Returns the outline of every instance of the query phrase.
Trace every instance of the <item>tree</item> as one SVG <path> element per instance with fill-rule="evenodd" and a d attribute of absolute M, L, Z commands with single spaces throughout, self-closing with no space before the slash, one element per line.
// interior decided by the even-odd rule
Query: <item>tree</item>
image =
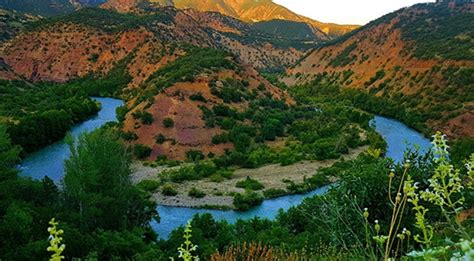
<path fill-rule="evenodd" d="M 1 181 L 17 173 L 14 169 L 15 164 L 18 163 L 19 159 L 20 147 L 12 145 L 8 134 L 4 125 L 0 125 L 0 181 Z"/>
<path fill-rule="evenodd" d="M 149 147 L 145 145 L 140 144 L 136 144 L 134 147 L 133 152 L 134 156 L 138 159 L 142 160 L 145 159 L 151 155 L 152 149 Z"/>
<path fill-rule="evenodd" d="M 0 259 L 9 260 L 29 260 L 33 256 L 38 259 L 46 259 L 46 255 L 45 250 L 47 246 L 47 241 L 43 240 L 48 236 L 44 229 L 47 225 L 46 221 L 51 212 L 58 204 L 51 198 L 57 198 L 57 191 L 54 185 L 47 179 L 41 182 L 19 177 L 18 172 L 15 167 L 19 160 L 20 148 L 11 144 L 10 139 L 6 131 L 5 126 L 0 125 L 0 236 Z"/>
<path fill-rule="evenodd" d="M 169 128 L 170 128 L 174 127 L 174 123 L 173 119 L 169 118 L 165 118 L 163 121 L 163 123 L 164 127 Z"/>
<path fill-rule="evenodd" d="M 133 186 L 130 179 L 130 165 L 131 159 L 124 146 L 117 141 L 117 137 L 109 130 L 100 130 L 87 134 L 81 135 L 76 143 L 69 141 L 71 156 L 65 163 L 66 174 L 64 178 L 64 185 L 65 205 L 70 223 L 76 225 L 83 232 L 90 232 L 98 229 L 115 230 L 131 229 L 137 227 L 149 228 L 149 221 L 157 216 L 156 205 L 148 200 L 139 189 Z"/>

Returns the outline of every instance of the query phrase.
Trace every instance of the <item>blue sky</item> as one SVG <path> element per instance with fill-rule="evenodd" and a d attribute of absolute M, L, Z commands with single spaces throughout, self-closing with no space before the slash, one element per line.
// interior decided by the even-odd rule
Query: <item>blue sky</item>
<path fill-rule="evenodd" d="M 297 13 L 314 19 L 323 22 L 331 22 L 343 24 L 358 24 L 362 25 L 383 15 L 404 7 L 410 6 L 417 3 L 428 2 L 434 2 L 434 0 L 352 0 L 275 0 L 273 1 L 284 6 Z"/>

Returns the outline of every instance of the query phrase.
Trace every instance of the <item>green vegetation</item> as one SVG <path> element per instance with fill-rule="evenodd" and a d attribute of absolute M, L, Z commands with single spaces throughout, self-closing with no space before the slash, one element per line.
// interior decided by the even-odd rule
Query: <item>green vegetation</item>
<path fill-rule="evenodd" d="M 71 146 L 71 156 L 66 162 L 66 176 L 61 190 L 47 177 L 40 181 L 36 181 L 18 176 L 15 166 L 18 161 L 19 147 L 11 145 L 5 128 L 0 126 L 0 229 L 2 236 L 0 240 L 0 258 L 7 260 L 31 260 L 33 255 L 36 259 L 47 260 L 49 254 L 46 250 L 49 244 L 48 222 L 54 217 L 59 221 L 57 228 L 64 230 L 63 241 L 67 246 L 61 254 L 68 259 L 78 258 L 85 259 L 94 255 L 100 259 L 108 258 L 125 259 L 144 257 L 156 252 L 147 238 L 154 239 L 154 233 L 149 225 L 151 220 L 158 217 L 156 211 L 156 204 L 147 200 L 147 195 L 130 183 L 130 158 L 126 150 L 117 140 L 116 135 L 105 129 L 81 136 L 76 144 Z"/>
<path fill-rule="evenodd" d="M 83 121 L 99 111 L 99 105 L 88 96 L 76 93 L 77 89 L 67 85 L 44 84 L 32 85 L 28 83 L 19 81 L 0 81 L 0 94 L 2 98 L 0 105 L 0 123 L 3 122 L 7 124 L 9 133 L 12 139 L 14 144 L 20 145 L 27 153 L 32 152 L 52 143 L 64 137 L 67 131 L 75 124 Z"/>
<path fill-rule="evenodd" d="M 143 124 L 147 125 L 151 125 L 153 122 L 154 121 L 153 116 L 152 114 L 146 111 L 137 111 L 132 114 L 132 115 L 134 118 L 135 119 L 140 119 Z"/>
<path fill-rule="evenodd" d="M 211 161 L 197 161 L 197 162 L 190 164 L 183 165 L 178 168 L 172 169 L 165 171 L 160 174 L 160 179 L 164 182 L 170 182 L 181 183 L 187 181 L 199 180 L 210 177 L 215 174 L 214 178 L 218 178 L 215 176 L 220 176 L 223 178 L 229 178 L 230 174 L 226 171 L 222 169 L 218 169 L 215 164 Z"/>
<path fill-rule="evenodd" d="M 188 196 L 195 198 L 202 198 L 206 196 L 206 193 L 196 188 L 192 188 L 188 193 Z"/>
<path fill-rule="evenodd" d="M 199 93 L 195 93 L 191 95 L 190 94 L 190 99 L 194 101 L 200 101 L 206 103 L 204 102 L 208 102 L 207 101 L 203 96 L 201 92 L 197 92 Z"/>
<path fill-rule="evenodd" d="M 243 188 L 247 190 L 253 190 L 255 191 L 260 190 L 264 188 L 264 185 L 259 182 L 259 181 L 251 179 L 250 177 L 247 177 L 245 180 L 237 182 L 236 187 L 239 188 Z"/>
<path fill-rule="evenodd" d="M 205 260 L 212 255 L 216 256 L 215 249 L 219 251 L 222 257 L 230 245 L 236 248 L 250 242 L 258 242 L 272 251 L 265 257 L 292 256 L 305 260 L 313 258 L 333 260 L 377 260 L 418 256 L 426 259 L 429 254 L 439 260 L 444 260 L 456 255 L 467 257 L 472 249 L 472 220 L 456 221 L 456 214 L 462 209 L 470 209 L 473 201 L 472 187 L 474 155 L 468 160 L 467 169 L 463 167 L 459 172 L 452 170 L 446 152 L 446 142 L 437 135 L 435 155 L 421 156 L 415 151 L 407 151 L 405 161 L 397 165 L 390 160 L 365 154 L 350 162 L 344 162 L 332 167 L 323 169 L 324 173 L 337 175 L 339 181 L 327 194 L 306 199 L 302 204 L 278 215 L 275 221 L 264 220 L 257 218 L 246 221 L 240 221 L 231 225 L 224 221 L 217 222 L 208 214 L 195 216 L 191 222 L 192 228 L 193 243 L 199 246 L 194 254 Z M 183 231 L 181 227 L 173 233 L 167 241 L 163 241 L 159 244 L 168 255 L 172 256 L 180 241 Z M 238 196 L 237 203 L 242 203 L 244 209 L 250 207 L 247 202 L 253 202 L 251 194 Z M 423 233 L 425 228 L 432 229 L 429 244 L 424 243 Z M 442 179 L 449 180 L 449 186 L 431 186 Z M 450 195 L 451 199 L 440 200 L 434 195 Z M 249 257 L 240 251 L 232 251 L 238 257 Z M 418 215 L 418 210 L 429 209 L 426 215 Z M 418 195 L 419 200 L 410 200 L 414 195 Z M 464 188 L 457 190 L 458 186 L 464 182 Z M 253 254 L 254 260 L 259 251 L 255 250 Z M 452 243 L 445 242 L 446 237 L 450 238 Z M 459 209 L 455 211 L 448 202 Z M 426 196 L 420 196 L 427 189 Z M 392 213 L 396 213 L 395 220 Z"/>
<path fill-rule="evenodd" d="M 284 38 L 284 39 L 293 40 L 297 39 L 302 40 L 313 40 L 313 42 L 317 38 L 312 30 L 308 24 L 301 22 L 297 22 L 285 20 L 281 20 L 275 19 L 276 20 L 264 21 L 258 22 L 253 24 L 253 27 L 260 31 L 270 35 L 271 34 Z"/>
<path fill-rule="evenodd" d="M 186 55 L 179 58 L 174 62 L 167 65 L 155 72 L 147 81 L 146 85 L 150 85 L 155 87 L 155 90 L 162 90 L 173 85 L 177 82 L 186 82 L 194 80 L 195 77 L 206 70 L 214 71 L 222 69 L 236 69 L 237 67 L 235 63 L 226 58 L 233 55 L 227 52 L 208 48 L 202 48 L 188 47 L 186 51 Z"/>
<path fill-rule="evenodd" d="M 133 153 L 135 157 L 142 160 L 147 158 L 151 155 L 152 149 L 149 147 L 145 145 L 140 144 L 136 144 L 133 148 Z"/>
<path fill-rule="evenodd" d="M 252 208 L 252 207 L 260 205 L 263 201 L 263 198 L 259 193 L 248 191 L 243 194 L 236 194 L 234 197 L 233 203 L 235 208 L 240 211 L 246 211 Z"/>
<path fill-rule="evenodd" d="M 176 189 L 173 185 L 169 184 L 166 184 L 162 186 L 162 194 L 166 196 L 176 196 L 178 193 Z"/>
<path fill-rule="evenodd" d="M 113 33 L 132 29 L 152 23 L 154 21 L 160 21 L 166 23 L 172 22 L 172 17 L 163 12 L 153 13 L 155 14 L 140 15 L 128 13 L 121 13 L 101 8 L 96 8 L 88 7 L 86 8 L 82 8 L 68 15 L 43 19 L 31 24 L 30 29 L 42 29 L 46 27 L 49 27 L 57 23 L 70 23 L 81 24 L 108 32 Z"/>
<path fill-rule="evenodd" d="M 474 54 L 472 50 L 474 36 L 472 29 L 474 26 L 474 14 L 470 12 L 446 8 L 445 6 L 419 5 L 420 11 L 411 18 L 402 18 L 396 26 L 401 29 L 402 37 L 407 40 L 413 42 L 413 52 L 414 56 L 422 59 L 427 59 L 440 58 L 456 60 L 474 60 Z"/>
<path fill-rule="evenodd" d="M 137 184 L 137 187 L 147 192 L 152 193 L 156 192 L 160 186 L 161 185 L 160 182 L 159 182 L 155 180 L 144 180 Z"/>
<path fill-rule="evenodd" d="M 0 94 L 2 98 L 0 105 L 0 124 L 5 123 L 8 127 L 8 131 L 14 144 L 20 145 L 26 153 L 33 152 L 45 146 L 53 143 L 64 137 L 67 132 L 74 125 L 85 120 L 99 111 L 99 105 L 89 97 L 94 96 L 118 96 L 124 86 L 130 82 L 131 78 L 126 69 L 127 62 L 131 59 L 131 55 L 122 60 L 106 75 L 91 75 L 62 84 L 48 83 L 30 83 L 22 81 L 0 81 Z"/>
<path fill-rule="evenodd" d="M 384 148 L 383 142 L 375 142 L 381 138 L 368 126 L 372 116 L 359 110 L 346 106 L 343 102 L 337 103 L 332 100 L 310 106 L 297 105 L 289 106 L 284 101 L 272 99 L 267 96 L 262 97 L 254 96 L 250 101 L 249 108 L 243 112 L 239 112 L 226 105 L 220 104 L 210 109 L 201 106 L 203 117 L 207 127 L 219 126 L 224 132 L 211 138 L 214 144 L 219 144 L 231 142 L 235 145 L 235 150 L 226 152 L 223 156 L 215 157 L 211 160 L 220 168 L 225 168 L 236 165 L 251 168 L 255 168 L 265 164 L 274 163 L 279 163 L 283 165 L 289 165 L 302 160 L 310 160 L 337 159 L 343 154 L 347 154 L 350 148 L 355 148 L 362 145 L 372 144 L 376 147 Z M 266 146 L 264 142 L 282 140 L 282 146 L 277 148 Z M 308 104 L 307 97 L 298 97 L 304 104 Z M 361 133 L 367 133 L 367 139 L 363 138 Z"/>
<path fill-rule="evenodd" d="M 350 44 L 329 63 L 331 66 L 338 67 L 342 67 L 347 65 L 351 63 L 356 60 L 357 56 L 355 55 L 351 55 L 352 51 L 354 51 L 357 47 L 357 43 L 355 42 L 351 44 Z"/>
<path fill-rule="evenodd" d="M 162 123 L 164 124 L 162 125 L 166 128 L 170 128 L 174 127 L 174 120 L 170 118 L 165 118 Z"/>
<path fill-rule="evenodd" d="M 366 92 L 354 89 L 342 88 L 339 80 L 339 76 L 331 75 L 325 73 L 317 75 L 314 81 L 306 85 L 297 87 L 292 89 L 293 95 L 297 96 L 303 103 L 324 104 L 336 100 L 343 104 L 352 108 L 358 108 L 376 114 L 393 118 L 398 119 L 415 129 L 423 133 L 428 134 L 429 130 L 426 125 L 426 121 L 431 117 L 429 112 L 420 111 L 404 103 L 410 98 L 406 96 L 399 95 L 395 95 L 388 97 L 383 96 L 379 97 Z M 379 77 L 383 74 L 380 72 Z"/>
<path fill-rule="evenodd" d="M 285 190 L 281 189 L 276 189 L 272 188 L 263 191 L 263 195 L 264 195 L 266 199 L 270 199 L 280 197 L 288 194 L 289 193 Z"/>
<path fill-rule="evenodd" d="M 18 11 L 20 13 L 26 13 L 44 16 L 48 16 L 63 15 L 74 11 L 74 6 L 69 1 L 65 0 L 24 0 L 20 2 L 16 1 L 4 1 L 0 2 L 0 8 Z"/>

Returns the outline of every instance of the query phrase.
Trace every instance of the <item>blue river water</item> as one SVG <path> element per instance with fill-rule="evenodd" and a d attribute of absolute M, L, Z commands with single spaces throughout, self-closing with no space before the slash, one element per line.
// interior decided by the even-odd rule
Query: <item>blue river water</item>
<path fill-rule="evenodd" d="M 324 194 L 329 188 L 328 186 L 314 190 L 308 194 L 300 195 L 290 195 L 270 200 L 266 200 L 259 206 L 245 212 L 213 210 L 159 206 L 158 210 L 161 219 L 160 223 L 152 222 L 151 225 L 161 238 L 167 238 L 172 230 L 184 224 L 196 214 L 211 213 L 216 220 L 226 220 L 231 223 L 235 222 L 239 219 L 251 219 L 255 217 L 274 219 L 277 215 L 280 209 L 286 210 L 301 203 L 306 198 L 316 195 Z M 403 152 L 409 148 L 414 148 L 414 144 L 418 145 L 421 152 L 426 152 L 431 146 L 429 140 L 419 133 L 398 121 L 384 117 L 376 116 L 372 123 L 374 124 L 376 130 L 381 134 L 388 144 L 387 155 L 397 162 L 403 161 Z M 61 141 L 32 154 L 23 161 L 19 167 L 21 171 L 22 175 L 38 179 L 48 176 L 59 184 L 64 174 L 64 161 L 69 155 L 68 145 Z M 116 121 L 115 109 L 123 104 L 121 100 L 106 98 L 94 98 L 102 104 L 102 108 L 96 117 L 92 118 L 85 122 L 77 125 L 72 130 L 72 134 L 75 138 L 82 133 L 91 131 L 98 128 L 107 122 L 112 121 Z"/>

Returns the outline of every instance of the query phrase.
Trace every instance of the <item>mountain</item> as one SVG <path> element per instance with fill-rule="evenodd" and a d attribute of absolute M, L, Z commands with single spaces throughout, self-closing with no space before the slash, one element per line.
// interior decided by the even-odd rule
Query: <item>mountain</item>
<path fill-rule="evenodd" d="M 412 120 L 422 122 L 432 129 L 440 129 L 453 136 L 474 136 L 474 30 L 474 5 L 468 4 L 447 7 L 443 5 L 421 4 L 409 8 L 405 8 L 382 17 L 355 31 L 330 43 L 320 45 L 301 60 L 295 67 L 288 70 L 289 76 L 284 79 L 289 85 L 312 83 L 318 85 L 323 77 L 346 88 L 363 90 L 379 97 L 385 98 L 408 110 L 406 115 L 400 116 L 408 119 L 418 114 L 420 119 Z"/>
<path fill-rule="evenodd" d="M 314 39 L 318 39 L 318 37 L 322 37 L 321 35 L 317 35 L 312 28 L 308 24 L 301 22 L 297 22 L 285 20 L 272 20 L 268 21 L 264 21 L 255 23 L 253 25 L 256 29 L 266 33 L 278 36 L 283 38 L 290 39 L 303 39 L 310 41 Z"/>
<path fill-rule="evenodd" d="M 67 16 L 45 19 L 29 25 L 23 33 L 6 42 L 0 54 L 3 69 L 0 73 L 1 79 L 20 79 L 35 82 L 61 82 L 77 90 L 93 90 L 93 94 L 115 93 L 127 102 L 126 110 L 122 115 L 124 137 L 132 144 L 145 145 L 153 149 L 152 156 L 166 155 L 171 159 L 185 159 L 188 150 L 197 150 L 221 155 L 225 150 L 233 147 L 232 143 L 213 144 L 212 138 L 222 133 L 222 128 L 206 124 L 204 114 L 220 104 L 234 111 L 247 109 L 252 100 L 271 98 L 283 102 L 292 100 L 285 92 L 266 81 L 251 65 L 262 68 L 295 62 L 302 53 L 292 48 L 277 48 L 262 38 L 266 36 L 241 21 L 215 13 L 204 13 L 193 10 L 178 10 L 172 7 L 159 9 L 156 13 L 143 15 L 133 14 L 123 14 L 99 8 L 83 8 Z M 162 122 L 168 118 L 175 120 L 173 128 L 165 127 Z M 160 147 L 156 141 L 158 132 L 167 138 Z"/>
<path fill-rule="evenodd" d="M 28 79 L 52 81 L 67 81 L 74 78 L 82 77 L 91 72 L 103 73 L 127 52 L 123 48 L 129 52 L 134 48 L 139 48 L 145 44 L 144 39 L 156 39 L 157 44 L 167 42 L 178 44 L 189 44 L 204 47 L 210 47 L 227 50 L 237 55 L 240 60 L 257 68 L 270 70 L 294 63 L 300 58 L 303 52 L 291 47 L 291 43 L 267 35 L 238 20 L 215 13 L 204 13 L 192 10 L 178 10 L 169 6 L 156 12 L 143 15 L 133 14 L 122 14 L 107 10 L 96 8 L 84 8 L 64 17 L 44 19 L 29 27 L 29 31 L 10 41 L 1 56 L 14 72 Z M 146 54 L 146 58 L 151 55 L 156 58 L 148 58 L 155 61 L 161 54 Z M 140 68 L 141 74 L 152 68 Z M 97 59 L 89 59 L 94 55 Z"/>
<path fill-rule="evenodd" d="M 61 15 L 69 13 L 75 10 L 75 8 L 73 4 L 67 0 L 0 0 L 0 8 L 15 10 L 19 12 L 28 13 L 36 15 L 47 16 Z"/>
<path fill-rule="evenodd" d="M 226 117 L 235 118 L 233 115 L 249 110 L 252 103 L 269 98 L 277 101 L 292 102 L 287 93 L 269 83 L 251 67 L 240 64 L 231 54 L 211 49 L 197 49 L 193 48 L 189 50 L 179 50 L 180 57 L 157 70 L 143 83 L 138 91 L 138 95 L 132 96 L 129 100 L 124 118 L 122 131 L 124 138 L 129 140 L 130 144 L 151 148 L 150 159 L 155 159 L 159 156 L 163 156 L 167 159 L 184 160 L 190 157 L 189 152 L 195 152 L 201 155 L 223 155 L 226 150 L 232 150 L 234 146 L 227 137 L 229 121 Z M 216 137 L 226 137 L 222 142 L 216 142 Z M 247 122 L 241 128 L 248 128 L 249 120 L 239 119 Z M 234 120 L 230 121 L 231 126 L 240 124 Z M 257 108 L 254 114 L 261 110 Z"/>
<path fill-rule="evenodd" d="M 94 6 L 98 6 L 106 2 L 106 0 L 70 0 L 74 5 L 79 7 Z"/>
<path fill-rule="evenodd" d="M 122 12 L 128 12 L 136 10 L 141 7 L 149 5 L 156 6 L 174 6 L 179 9 L 193 9 L 205 12 L 209 11 L 216 12 L 250 23 L 267 22 L 272 21 L 265 26 L 276 25 L 281 26 L 283 21 L 302 23 L 307 25 L 303 27 L 296 27 L 292 26 L 292 29 L 304 30 L 298 34 L 304 33 L 309 27 L 312 32 L 310 35 L 314 37 L 310 40 L 317 41 L 325 41 L 338 36 L 342 35 L 351 31 L 359 26 L 353 25 L 341 25 L 319 22 L 297 14 L 280 5 L 276 4 L 270 0 L 261 1 L 249 0 L 206 0 L 200 1 L 178 0 L 109 0 L 102 7 L 116 10 Z"/>
<path fill-rule="evenodd" d="M 39 17 L 8 10 L 0 9 L 0 42 L 7 40 L 14 37 L 16 35 L 25 27 L 28 22 L 38 21 Z"/>
<path fill-rule="evenodd" d="M 215 11 L 249 22 L 257 22 L 275 20 L 285 20 L 305 23 L 312 27 L 313 32 L 317 35 L 323 33 L 332 37 L 345 34 L 358 27 L 355 25 L 341 25 L 329 23 L 323 23 L 297 14 L 282 6 L 275 3 L 271 0 L 204 0 L 200 1 L 186 0 L 174 0 L 174 3 L 177 8 L 192 8 L 203 11 Z"/>

